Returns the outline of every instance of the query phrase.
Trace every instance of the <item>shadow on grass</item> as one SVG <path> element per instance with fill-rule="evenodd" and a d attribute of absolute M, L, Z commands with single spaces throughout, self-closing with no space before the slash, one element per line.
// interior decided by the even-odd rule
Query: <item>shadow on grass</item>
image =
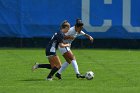
<path fill-rule="evenodd" d="M 18 80 L 21 81 L 45 81 L 45 79 L 25 79 L 23 80 Z"/>

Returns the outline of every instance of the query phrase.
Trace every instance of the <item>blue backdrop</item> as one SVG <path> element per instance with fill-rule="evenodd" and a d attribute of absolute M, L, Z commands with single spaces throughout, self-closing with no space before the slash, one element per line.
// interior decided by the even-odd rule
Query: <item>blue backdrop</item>
<path fill-rule="evenodd" d="M 27 38 L 38 37 L 51 37 L 51 35 L 55 32 L 59 30 L 59 26 L 62 21 L 66 19 L 72 24 L 70 25 L 74 25 L 76 17 L 77 18 L 81 18 L 85 25 L 84 27 L 84 31 L 96 38 L 114 38 L 135 39 L 140 39 L 140 10 L 139 12 L 140 6 L 140 0 L 69 0 L 71 1 L 65 0 L 0 0 L 0 37 L 17 37 L 24 38 L 29 37 Z"/>

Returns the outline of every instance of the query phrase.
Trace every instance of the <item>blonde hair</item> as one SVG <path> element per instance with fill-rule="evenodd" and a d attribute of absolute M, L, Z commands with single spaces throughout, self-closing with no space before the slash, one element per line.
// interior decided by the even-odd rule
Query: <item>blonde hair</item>
<path fill-rule="evenodd" d="M 70 25 L 68 21 L 66 20 L 64 20 L 61 25 L 61 29 L 68 28 L 70 28 Z"/>

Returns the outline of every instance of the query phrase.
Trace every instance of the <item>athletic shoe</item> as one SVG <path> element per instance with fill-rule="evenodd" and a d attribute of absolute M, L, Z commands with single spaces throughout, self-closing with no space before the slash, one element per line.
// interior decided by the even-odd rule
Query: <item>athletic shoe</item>
<path fill-rule="evenodd" d="M 46 78 L 46 80 L 51 81 L 52 81 L 52 78 Z"/>
<path fill-rule="evenodd" d="M 61 76 L 61 74 L 57 73 L 55 75 L 58 79 L 62 79 Z"/>
<path fill-rule="evenodd" d="M 85 76 L 80 74 L 76 74 L 76 77 L 79 78 L 85 78 Z"/>
<path fill-rule="evenodd" d="M 34 69 L 38 69 L 38 67 L 39 63 L 35 63 L 33 67 L 32 66 L 32 71 L 36 70 Z"/>

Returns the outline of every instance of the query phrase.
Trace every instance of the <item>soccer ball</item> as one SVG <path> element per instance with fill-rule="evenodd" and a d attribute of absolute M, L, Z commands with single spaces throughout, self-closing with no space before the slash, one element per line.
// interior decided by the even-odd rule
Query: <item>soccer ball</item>
<path fill-rule="evenodd" d="M 86 72 L 85 77 L 88 81 L 89 80 L 93 79 L 94 75 L 95 74 L 91 71 L 87 71 L 89 72 Z"/>

